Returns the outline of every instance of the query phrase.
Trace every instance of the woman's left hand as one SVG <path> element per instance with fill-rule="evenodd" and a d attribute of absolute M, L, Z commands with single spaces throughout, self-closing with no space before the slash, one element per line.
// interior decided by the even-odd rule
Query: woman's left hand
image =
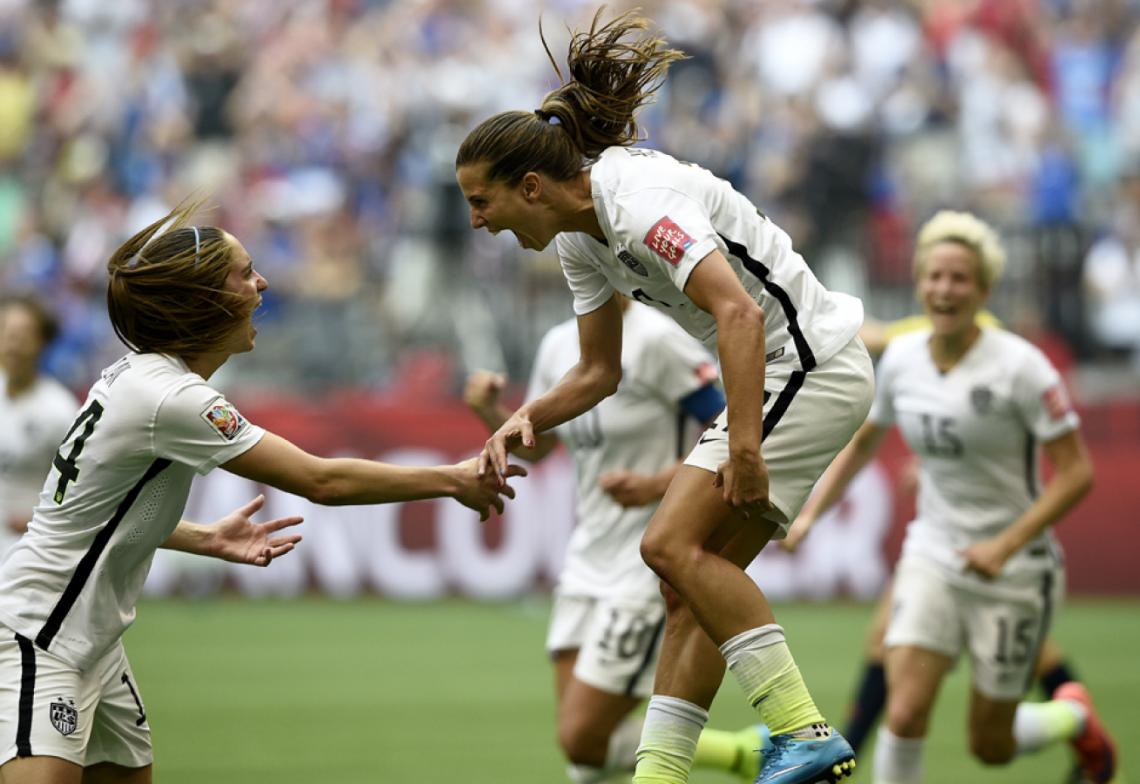
<path fill-rule="evenodd" d="M 255 523 L 250 519 L 264 505 L 265 497 L 263 493 L 245 505 L 225 516 L 210 527 L 211 537 L 211 554 L 224 560 L 259 566 L 268 566 L 273 559 L 288 553 L 302 540 L 301 535 L 272 536 L 278 531 L 301 523 L 304 518 L 297 516 L 280 518 L 263 523 Z"/>
<path fill-rule="evenodd" d="M 728 460 L 719 466 L 714 481 L 714 486 L 723 488 L 723 500 L 744 518 L 760 517 L 772 508 L 769 498 L 769 482 L 766 464 L 757 452 L 753 457 L 751 453 L 743 458 L 730 456 Z"/>
<path fill-rule="evenodd" d="M 964 570 L 974 572 L 986 579 L 995 579 L 1000 576 L 1005 563 L 1011 554 L 1005 543 L 1000 538 L 991 538 L 973 545 L 960 552 L 965 562 Z"/>

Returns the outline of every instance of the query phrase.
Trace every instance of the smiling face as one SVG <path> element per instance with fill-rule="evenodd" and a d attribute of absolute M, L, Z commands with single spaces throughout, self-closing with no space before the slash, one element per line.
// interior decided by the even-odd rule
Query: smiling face
<path fill-rule="evenodd" d="M 921 266 L 917 282 L 917 297 L 926 314 L 931 320 L 934 334 L 938 336 L 964 336 L 973 328 L 976 315 L 988 298 L 989 292 L 981 282 L 979 259 L 975 251 L 966 245 L 955 241 L 942 241 L 930 247 Z"/>
<path fill-rule="evenodd" d="M 542 179 L 537 173 L 529 172 L 514 186 L 488 179 L 486 162 L 458 166 L 456 173 L 459 186 L 469 206 L 472 229 L 487 229 L 493 236 L 504 230 L 512 231 L 521 247 L 541 251 L 550 243 L 556 233 L 544 224 L 540 201 L 543 184 Z"/>
<path fill-rule="evenodd" d="M 267 280 L 255 270 L 249 253 L 236 238 L 226 233 L 225 237 L 227 242 L 231 244 L 230 267 L 224 286 L 225 290 L 241 297 L 249 306 L 249 316 L 236 326 L 224 349 L 230 353 L 238 353 L 247 352 L 253 349 L 257 332 L 252 322 L 253 314 L 261 303 L 261 294 L 268 286 Z"/>

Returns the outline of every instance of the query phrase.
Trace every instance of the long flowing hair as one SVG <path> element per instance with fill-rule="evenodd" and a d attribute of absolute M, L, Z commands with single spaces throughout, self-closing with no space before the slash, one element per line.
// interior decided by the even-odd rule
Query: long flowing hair
<path fill-rule="evenodd" d="M 686 57 L 681 51 L 669 48 L 665 39 L 652 34 L 638 35 L 651 25 L 637 10 L 626 12 L 602 25 L 603 8 L 596 12 L 588 31 L 572 33 L 567 59 L 568 79 L 564 77 L 539 26 L 543 46 L 562 85 L 545 96 L 538 111 L 509 111 L 490 117 L 470 132 L 458 150 L 456 167 L 487 162 L 489 180 L 516 184 L 527 171 L 539 171 L 559 181 L 568 180 L 610 146 L 629 146 L 644 138 L 636 119 L 640 109 L 652 99 L 664 80 L 670 63 Z"/>

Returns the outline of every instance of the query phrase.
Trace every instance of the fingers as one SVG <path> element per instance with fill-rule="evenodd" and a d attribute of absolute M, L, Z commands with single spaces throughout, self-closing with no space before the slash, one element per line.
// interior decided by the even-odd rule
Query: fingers
<path fill-rule="evenodd" d="M 476 471 L 477 476 L 482 477 L 487 474 L 491 466 L 491 461 L 489 449 L 486 445 L 477 458 Z"/>
<path fill-rule="evenodd" d="M 534 428 L 530 421 L 526 420 L 521 423 L 520 433 L 523 444 L 528 448 L 535 447 L 535 439 Z"/>
<path fill-rule="evenodd" d="M 265 494 L 260 494 L 238 509 L 239 513 L 247 517 L 250 517 L 260 510 L 264 504 L 265 500 Z"/>
<path fill-rule="evenodd" d="M 524 467 L 519 465 L 511 464 L 506 467 L 508 468 L 503 478 L 509 478 L 517 476 L 528 476 L 528 470 Z"/>
<path fill-rule="evenodd" d="M 500 493 L 510 499 L 514 499 L 516 497 L 516 493 L 514 489 L 509 485 L 504 483 L 499 490 Z"/>
<path fill-rule="evenodd" d="M 304 518 L 300 516 L 290 516 L 288 517 L 280 518 L 260 524 L 268 534 L 289 527 L 297 525 L 303 522 Z"/>

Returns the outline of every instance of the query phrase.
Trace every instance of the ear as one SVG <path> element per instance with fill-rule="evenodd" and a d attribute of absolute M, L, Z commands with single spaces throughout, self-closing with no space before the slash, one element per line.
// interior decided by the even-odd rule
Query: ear
<path fill-rule="evenodd" d="M 530 171 L 523 175 L 521 183 L 521 191 L 523 198 L 527 201 L 532 203 L 538 200 L 542 194 L 543 190 L 543 180 L 541 175 L 536 172 Z"/>

